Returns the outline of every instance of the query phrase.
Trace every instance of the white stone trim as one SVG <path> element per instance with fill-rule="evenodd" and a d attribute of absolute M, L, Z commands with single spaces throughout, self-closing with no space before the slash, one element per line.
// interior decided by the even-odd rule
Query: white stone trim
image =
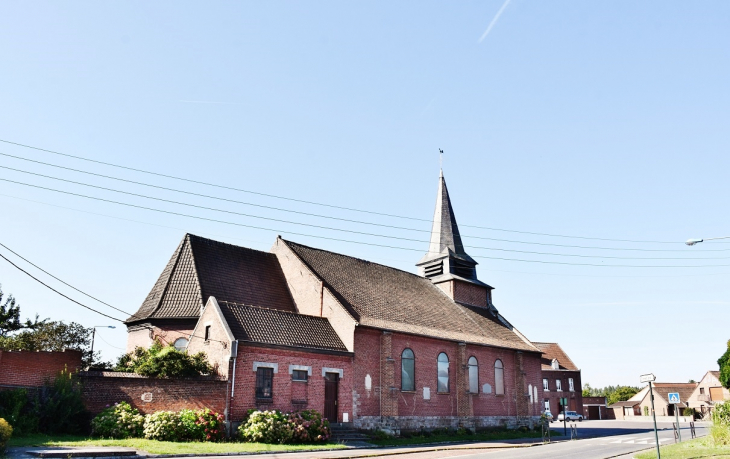
<path fill-rule="evenodd" d="M 273 373 L 278 373 L 278 363 L 260 362 L 255 361 L 254 363 L 253 361 L 253 371 L 258 371 L 256 370 L 260 367 L 267 368 L 273 368 Z"/>
<path fill-rule="evenodd" d="M 323 367 L 322 370 L 322 374 L 323 378 L 327 373 L 337 373 L 339 374 L 339 378 L 342 379 L 344 374 L 344 370 L 342 369 L 335 368 Z"/>
<path fill-rule="evenodd" d="M 292 375 L 294 370 L 302 370 L 303 372 L 305 369 L 310 377 L 312 374 L 312 368 L 311 366 L 297 365 L 289 365 L 288 370 L 288 374 Z"/>

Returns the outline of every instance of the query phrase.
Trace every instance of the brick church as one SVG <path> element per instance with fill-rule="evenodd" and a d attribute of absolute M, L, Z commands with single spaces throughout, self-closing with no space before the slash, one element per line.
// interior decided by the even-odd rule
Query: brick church
<path fill-rule="evenodd" d="M 393 430 L 464 426 L 468 428 L 531 425 L 544 408 L 540 350 L 524 336 L 493 306 L 491 287 L 477 278 L 476 262 L 465 252 L 443 175 L 441 173 L 430 243 L 425 256 L 417 263 L 418 274 L 278 238 L 268 253 L 186 234 L 139 310 L 127 320 L 129 351 L 158 339 L 194 353 L 204 350 L 220 375 L 227 377 L 226 417 L 233 422 L 240 421 L 248 409 L 317 409 L 333 422 L 353 423 L 356 428 Z"/>

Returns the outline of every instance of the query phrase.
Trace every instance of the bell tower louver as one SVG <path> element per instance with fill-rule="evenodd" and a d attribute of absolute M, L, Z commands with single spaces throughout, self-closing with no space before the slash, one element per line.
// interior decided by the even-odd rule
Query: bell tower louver
<path fill-rule="evenodd" d="M 456 301 L 477 306 L 491 307 L 491 293 L 492 287 L 478 280 L 476 270 L 477 262 L 465 252 L 448 191 L 442 171 L 440 172 L 439 182 L 436 203 L 428 252 L 424 256 L 416 265 L 419 269 L 419 274 L 429 279 Z"/>

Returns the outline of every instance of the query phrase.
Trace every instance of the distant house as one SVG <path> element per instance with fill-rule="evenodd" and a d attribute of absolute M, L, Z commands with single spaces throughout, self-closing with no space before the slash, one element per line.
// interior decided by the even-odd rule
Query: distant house
<path fill-rule="evenodd" d="M 532 342 L 535 346 L 543 352 L 541 360 L 541 367 L 543 398 L 542 404 L 543 410 L 549 410 L 555 417 L 561 410 L 559 403 L 561 398 L 568 398 L 568 410 L 580 413 L 584 412 L 582 394 L 581 371 L 557 343 Z"/>
<path fill-rule="evenodd" d="M 697 386 L 697 383 L 653 383 L 654 404 L 655 410 L 657 416 L 675 416 L 674 405 L 668 402 L 668 393 L 679 393 L 680 399 L 679 407 L 681 416 L 683 408 L 688 407 L 687 403 L 691 395 Z M 651 416 L 651 403 L 649 386 L 648 385 L 627 401 L 618 402 L 610 406 L 614 413 L 616 419 L 625 419 L 636 416 Z"/>
<path fill-rule="evenodd" d="M 582 397 L 583 409 L 583 414 L 585 419 L 599 420 L 608 419 L 614 419 L 609 414 L 606 397 Z"/>
<path fill-rule="evenodd" d="M 693 408 L 703 417 L 711 412 L 715 403 L 719 401 L 730 400 L 730 392 L 720 384 L 719 377 L 719 371 L 708 371 L 699 382 L 697 386 L 688 399 L 688 403 L 689 407 Z"/>

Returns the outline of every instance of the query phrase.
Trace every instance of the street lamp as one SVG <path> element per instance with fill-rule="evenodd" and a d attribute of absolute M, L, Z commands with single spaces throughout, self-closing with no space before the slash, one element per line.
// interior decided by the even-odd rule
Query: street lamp
<path fill-rule="evenodd" d="M 686 245 L 691 246 L 705 241 L 723 239 L 730 239 L 730 235 L 725 237 L 718 237 L 702 239 L 688 239 L 685 243 Z"/>
<path fill-rule="evenodd" d="M 92 329 L 92 336 L 91 351 L 90 356 L 91 354 L 91 359 L 89 363 L 90 367 L 93 362 L 93 354 L 94 348 L 95 334 L 96 328 L 107 328 L 114 329 L 117 327 L 113 326 L 93 326 Z"/>

